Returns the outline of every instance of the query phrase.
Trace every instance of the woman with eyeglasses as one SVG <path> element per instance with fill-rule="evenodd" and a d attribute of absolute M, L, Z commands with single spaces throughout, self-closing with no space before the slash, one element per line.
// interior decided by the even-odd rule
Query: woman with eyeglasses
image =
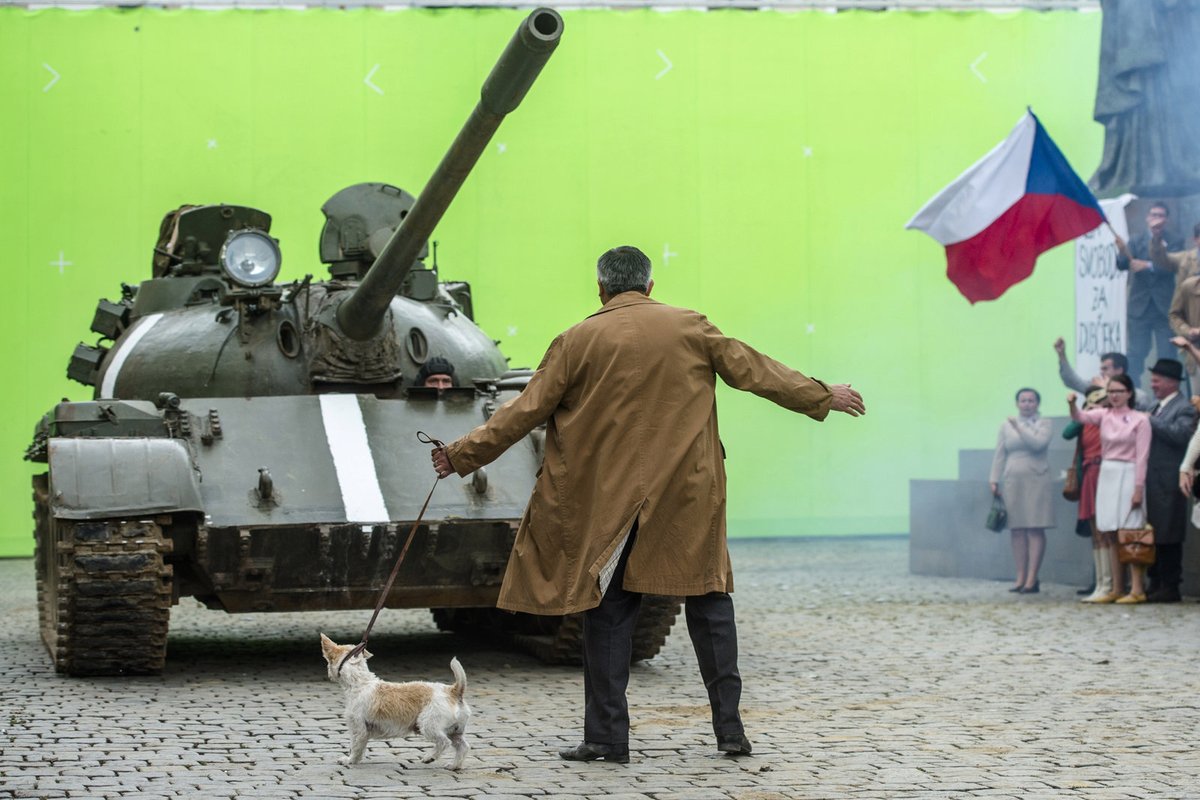
<path fill-rule="evenodd" d="M 1008 591 L 1026 594 L 1039 593 L 1038 571 L 1045 551 L 1045 529 L 1054 526 L 1053 484 L 1047 459 L 1047 452 L 1052 435 L 1051 420 L 1039 417 L 1040 394 L 1032 388 L 1022 388 L 1016 393 L 1017 416 L 1008 418 L 1000 429 L 990 476 L 990 486 L 994 495 L 1003 497 L 1007 511 L 1016 571 L 1016 582 Z"/>
<path fill-rule="evenodd" d="M 1109 592 L 1100 595 L 1100 586 L 1088 602 L 1129 604 L 1145 602 L 1144 580 L 1145 568 L 1133 564 L 1130 593 L 1124 594 L 1123 564 L 1119 563 L 1116 532 L 1120 528 L 1140 528 L 1145 520 L 1143 497 L 1151 437 L 1151 429 L 1148 416 L 1130 407 L 1134 389 L 1130 376 L 1122 374 L 1111 377 L 1107 386 L 1110 407 L 1082 411 L 1075 406 L 1076 393 L 1067 394 L 1072 420 L 1099 425 L 1101 437 L 1101 461 L 1096 496 L 1095 520 L 1101 541 L 1102 558 L 1107 554 L 1112 574 L 1112 584 Z"/>

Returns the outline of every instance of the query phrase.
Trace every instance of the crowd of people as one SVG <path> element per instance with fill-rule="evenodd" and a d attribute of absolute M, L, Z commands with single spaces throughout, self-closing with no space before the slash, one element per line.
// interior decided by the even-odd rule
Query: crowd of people
<path fill-rule="evenodd" d="M 1072 420 L 1061 435 L 1077 441 L 1075 462 L 1078 502 L 1078 532 L 1092 538 L 1095 584 L 1082 592 L 1087 603 L 1179 602 L 1182 560 L 1200 446 L 1199 410 L 1200 392 L 1200 222 L 1193 229 L 1195 249 L 1184 250 L 1168 235 L 1169 208 L 1157 202 L 1148 209 L 1146 232 L 1127 243 L 1118 238 L 1117 268 L 1129 272 L 1127 316 L 1128 353 L 1102 353 L 1099 376 L 1085 380 L 1070 366 L 1061 337 L 1055 344 Z M 1045 529 L 1054 526 L 1053 497 L 1057 488 L 1046 458 L 1052 436 L 1050 421 L 1039 416 L 1040 395 L 1029 387 L 1016 393 L 1017 414 L 1002 424 L 989 480 L 993 494 L 1005 500 L 1016 568 L 1016 580 L 1010 591 L 1027 594 L 1039 592 L 1038 572 L 1045 549 Z M 1153 529 L 1156 562 L 1148 569 L 1138 564 L 1122 565 L 1118 554 L 1117 530 L 1142 528 L 1147 522 Z M 1137 385 L 1153 340 L 1159 357 L 1150 370 L 1149 392 Z"/>

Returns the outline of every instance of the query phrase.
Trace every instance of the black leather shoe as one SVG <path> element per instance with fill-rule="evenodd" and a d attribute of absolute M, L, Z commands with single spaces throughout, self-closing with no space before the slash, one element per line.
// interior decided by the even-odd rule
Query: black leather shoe
<path fill-rule="evenodd" d="M 1023 587 L 1018 591 L 1022 594 L 1034 594 L 1040 592 L 1040 582 L 1036 582 L 1032 587 Z"/>
<path fill-rule="evenodd" d="M 629 763 L 629 750 L 627 745 L 611 745 L 587 742 L 586 741 L 574 747 L 560 750 L 559 754 L 562 759 L 572 761 L 589 761 L 602 760 L 615 763 Z"/>
<path fill-rule="evenodd" d="M 1090 587 L 1076 591 L 1076 594 L 1080 596 L 1088 596 L 1092 594 L 1095 590 L 1095 584 L 1090 586 Z"/>
<path fill-rule="evenodd" d="M 1158 591 L 1150 592 L 1147 596 L 1147 602 L 1152 603 L 1176 603 L 1181 602 L 1181 598 L 1180 593 L 1176 590 L 1165 589 Z"/>
<path fill-rule="evenodd" d="M 743 733 L 733 734 L 717 735 L 717 742 L 718 750 L 732 756 L 739 756 L 750 755 L 752 751 L 751 743 Z"/>

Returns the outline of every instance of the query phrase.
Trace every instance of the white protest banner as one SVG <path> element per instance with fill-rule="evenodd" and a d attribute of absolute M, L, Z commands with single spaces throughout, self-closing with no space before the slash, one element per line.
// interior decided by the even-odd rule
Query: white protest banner
<path fill-rule="evenodd" d="M 1126 320 L 1126 285 L 1128 273 L 1116 270 L 1116 248 L 1113 233 L 1108 226 L 1103 225 L 1076 239 L 1075 266 L 1076 331 L 1074 369 L 1085 381 L 1099 374 L 1099 355 L 1108 352 L 1125 352 L 1127 343 Z M 1099 202 L 1110 224 L 1124 240 L 1128 240 L 1128 230 L 1124 209 L 1136 197 L 1130 194 Z"/>

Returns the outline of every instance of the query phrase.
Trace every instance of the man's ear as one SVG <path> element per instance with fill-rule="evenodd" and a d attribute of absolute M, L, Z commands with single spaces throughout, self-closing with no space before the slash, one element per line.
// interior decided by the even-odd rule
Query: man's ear
<path fill-rule="evenodd" d="M 652 289 L 653 291 L 654 283 L 653 279 L 650 279 L 648 283 L 646 292 L 646 296 L 650 296 Z"/>

